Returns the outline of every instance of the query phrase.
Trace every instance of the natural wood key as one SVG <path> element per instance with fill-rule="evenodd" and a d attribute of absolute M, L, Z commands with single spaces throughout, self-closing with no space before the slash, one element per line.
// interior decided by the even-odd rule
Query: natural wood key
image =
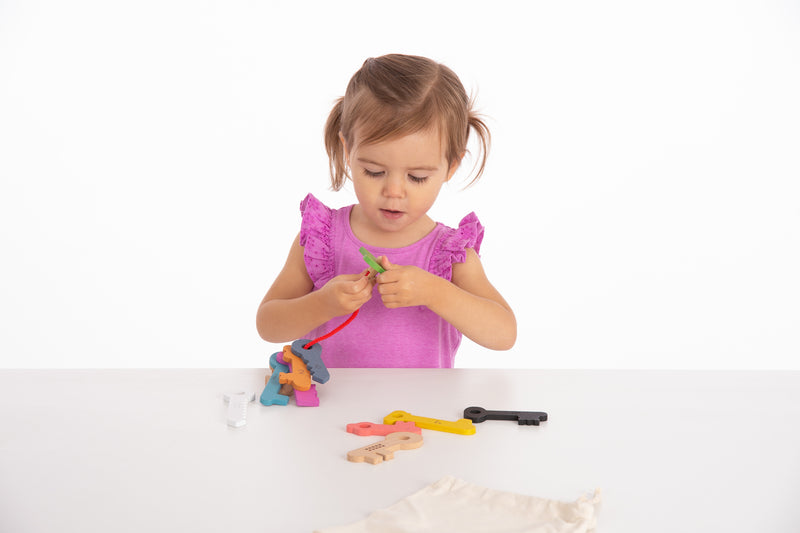
<path fill-rule="evenodd" d="M 547 413 L 543 412 L 521 411 L 488 411 L 481 407 L 469 407 L 464 410 L 464 418 L 470 419 L 475 423 L 480 423 L 486 420 L 518 420 L 518 425 L 539 425 L 540 422 L 547 421 L 548 417 Z"/>
<path fill-rule="evenodd" d="M 367 462 L 371 464 L 377 464 L 386 460 L 394 459 L 394 451 L 399 450 L 415 449 L 423 445 L 423 439 L 422 435 L 410 432 L 397 432 L 390 434 L 382 441 L 348 452 L 347 457 L 348 461 L 355 462 Z"/>

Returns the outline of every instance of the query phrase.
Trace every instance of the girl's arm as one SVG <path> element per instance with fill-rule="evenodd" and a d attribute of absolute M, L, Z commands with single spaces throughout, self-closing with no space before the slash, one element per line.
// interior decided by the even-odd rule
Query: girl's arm
<path fill-rule="evenodd" d="M 446 320 L 466 336 L 481 346 L 496 350 L 509 350 L 516 342 L 516 321 L 513 311 L 487 278 L 477 253 L 468 247 L 465 263 L 454 263 L 451 282 L 417 267 L 392 265 L 385 257 L 380 258 L 387 271 L 378 276 L 379 291 L 385 305 L 389 308 L 424 305 Z"/>
<path fill-rule="evenodd" d="M 256 322 L 259 335 L 268 342 L 286 342 L 297 339 L 320 325 L 337 316 L 345 315 L 353 312 L 371 298 L 372 286 L 370 279 L 361 274 L 345 275 L 335 277 L 319 290 L 313 292 L 313 283 L 308 274 L 303 257 L 304 249 L 299 245 L 299 233 L 293 243 L 284 267 L 266 294 L 258 308 Z"/>

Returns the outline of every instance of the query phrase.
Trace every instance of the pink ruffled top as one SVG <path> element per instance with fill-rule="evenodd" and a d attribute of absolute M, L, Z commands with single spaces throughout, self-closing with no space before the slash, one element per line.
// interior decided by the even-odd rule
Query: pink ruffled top
<path fill-rule="evenodd" d="M 393 264 L 417 266 L 450 281 L 453 263 L 466 261 L 466 248 L 472 248 L 479 253 L 484 231 L 476 215 L 471 213 L 462 219 L 457 230 L 440 223 L 426 236 L 412 245 L 400 248 L 384 248 L 368 246 L 358 240 L 353 233 L 349 221 L 353 205 L 332 210 L 310 194 L 300 204 L 301 218 L 300 245 L 304 247 L 305 265 L 317 291 L 334 277 L 343 274 L 356 274 L 368 268 L 358 248 L 365 247 L 377 258 L 384 254 Z M 320 343 L 325 364 L 329 367 L 414 367 L 451 368 L 462 336 L 456 328 L 424 306 L 389 309 L 384 306 L 376 287 L 371 299 L 363 305 L 356 319 L 338 333 Z M 308 333 L 305 338 L 315 339 L 326 334 L 346 320 L 348 315 L 334 319 Z"/>

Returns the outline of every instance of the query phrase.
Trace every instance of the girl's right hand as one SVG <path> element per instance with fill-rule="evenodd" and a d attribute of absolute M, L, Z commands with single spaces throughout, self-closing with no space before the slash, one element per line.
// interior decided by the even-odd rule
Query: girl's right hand
<path fill-rule="evenodd" d="M 334 316 L 339 316 L 352 313 L 359 308 L 371 298 L 374 282 L 368 275 L 370 270 L 366 270 L 358 274 L 341 275 L 333 278 L 326 283 L 320 291 L 325 295 L 325 300 Z"/>

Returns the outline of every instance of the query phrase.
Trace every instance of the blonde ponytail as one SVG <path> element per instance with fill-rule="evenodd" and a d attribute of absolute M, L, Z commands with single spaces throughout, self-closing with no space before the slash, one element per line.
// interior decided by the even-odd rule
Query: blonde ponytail
<path fill-rule="evenodd" d="M 470 110 L 468 118 L 467 140 L 469 137 L 470 129 L 474 131 L 478 138 L 480 149 L 480 166 L 477 161 L 474 168 L 478 169 L 471 181 L 466 185 L 469 187 L 480 179 L 484 171 L 491 144 L 491 134 L 486 124 L 482 118 Z"/>
<path fill-rule="evenodd" d="M 337 191 L 343 186 L 347 177 L 346 163 L 344 149 L 340 139 L 340 135 L 342 118 L 342 112 L 344 101 L 344 97 L 340 97 L 336 102 L 330 113 L 325 125 L 324 138 L 325 146 L 329 161 L 329 168 L 332 190 Z"/>

